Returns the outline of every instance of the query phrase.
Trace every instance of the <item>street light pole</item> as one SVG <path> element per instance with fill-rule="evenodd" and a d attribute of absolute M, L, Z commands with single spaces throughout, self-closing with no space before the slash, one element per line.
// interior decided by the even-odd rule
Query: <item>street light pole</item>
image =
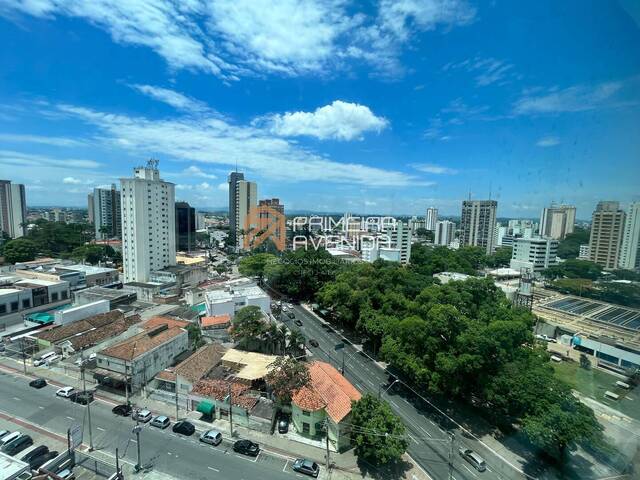
<path fill-rule="evenodd" d="M 232 409 L 232 392 L 231 383 L 229 383 L 228 386 L 229 409 L 229 413 L 230 431 L 230 436 L 233 437 L 233 430 Z"/>
<path fill-rule="evenodd" d="M 81 373 L 83 385 L 83 393 L 87 401 L 88 427 L 89 425 L 89 437 L 90 445 L 89 450 L 90 452 L 94 450 L 93 440 L 92 435 L 91 410 L 90 404 L 92 399 L 86 396 L 87 391 L 86 390 L 85 364 L 84 360 L 83 351 L 81 351 Z"/>
<path fill-rule="evenodd" d="M 385 393 L 396 383 L 400 381 L 399 379 L 395 379 L 386 389 L 385 387 L 384 393 Z M 382 387 L 383 386 L 379 385 L 378 390 L 378 397 L 379 401 L 381 399 Z"/>
<path fill-rule="evenodd" d="M 138 423 L 138 420 L 136 419 L 137 424 L 134 428 L 132 432 L 136 434 L 137 454 L 137 462 L 134 468 L 136 472 L 140 471 L 141 467 L 141 457 L 140 436 L 140 432 L 142 428 Z"/>
<path fill-rule="evenodd" d="M 450 441 L 449 460 L 449 480 L 453 480 L 453 467 L 454 451 L 454 447 L 455 433 L 452 432 L 450 435 L 451 443 Z"/>

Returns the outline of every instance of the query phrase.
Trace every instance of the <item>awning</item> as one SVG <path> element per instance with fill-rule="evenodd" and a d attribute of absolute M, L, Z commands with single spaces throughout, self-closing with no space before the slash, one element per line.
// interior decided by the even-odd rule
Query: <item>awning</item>
<path fill-rule="evenodd" d="M 203 413 L 205 415 L 212 415 L 215 409 L 215 408 L 214 404 L 208 401 L 204 400 L 200 402 L 199 402 L 197 406 L 196 411 Z"/>

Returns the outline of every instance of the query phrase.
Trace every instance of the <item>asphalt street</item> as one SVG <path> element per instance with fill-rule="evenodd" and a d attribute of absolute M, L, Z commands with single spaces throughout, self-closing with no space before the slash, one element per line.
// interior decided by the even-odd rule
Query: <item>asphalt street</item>
<path fill-rule="evenodd" d="M 170 427 L 164 430 L 145 424 L 140 434 L 141 465 L 177 478 L 247 480 L 261 478 L 277 480 L 290 480 L 303 477 L 291 469 L 292 459 L 262 452 L 256 458 L 246 457 L 233 452 L 230 441 L 224 441 L 217 448 L 198 442 L 199 430 L 190 437 L 174 434 Z M 84 426 L 84 444 L 89 445 L 87 407 L 56 396 L 55 392 L 58 387 L 50 385 L 38 390 L 28 386 L 29 378 L 0 370 L 0 414 L 64 437 L 70 425 L 79 424 Z M 137 460 L 137 442 L 133 430 L 135 423 L 130 417 L 120 417 L 110 413 L 113 405 L 98 399 L 91 404 L 94 448 L 110 457 L 115 465 L 115 451 L 118 447 L 120 460 L 134 466 Z M 321 479 L 325 475 L 322 466 Z"/>
<path fill-rule="evenodd" d="M 301 306 L 294 305 L 293 308 L 297 319 L 302 320 L 303 326 L 297 326 L 286 315 L 282 315 L 282 319 L 291 328 L 299 328 L 308 340 L 313 339 L 317 340 L 319 347 L 313 347 L 307 341 L 307 347 L 315 357 L 333 364 L 336 368 L 341 369 L 344 357 L 345 377 L 360 391 L 373 393 L 388 401 L 396 414 L 404 421 L 409 441 L 408 452 L 415 461 L 435 479 L 448 479 L 450 474 L 456 480 L 477 480 L 482 478 L 521 479 L 525 477 L 493 454 L 479 442 L 465 435 L 457 429 L 445 431 L 437 424 L 438 416 L 419 410 L 409 401 L 399 394 L 384 391 L 388 384 L 388 374 L 377 364 L 353 346 L 342 341 L 342 335 L 323 326 L 323 322 Z M 479 472 L 458 455 L 458 448 L 463 446 L 475 450 L 485 458 L 488 468 L 486 472 Z M 452 445 L 450 432 L 455 433 L 455 439 Z M 344 343 L 344 348 L 336 350 L 336 346 Z"/>

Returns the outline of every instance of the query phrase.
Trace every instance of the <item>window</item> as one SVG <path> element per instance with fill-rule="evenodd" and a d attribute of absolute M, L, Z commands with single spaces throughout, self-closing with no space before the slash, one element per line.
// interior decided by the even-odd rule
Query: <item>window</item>
<path fill-rule="evenodd" d="M 18 310 L 19 306 L 19 302 L 17 301 L 13 302 L 11 302 L 11 311 L 14 312 Z"/>
<path fill-rule="evenodd" d="M 2 314 L 6 313 L 6 304 L 0 304 L 0 314 Z"/>
<path fill-rule="evenodd" d="M 304 421 L 302 425 L 303 427 L 303 433 L 308 434 L 310 433 L 310 424 L 305 422 Z"/>
<path fill-rule="evenodd" d="M 30 306 L 30 299 L 23 299 L 22 302 L 22 308 L 25 309 L 29 308 Z"/>
<path fill-rule="evenodd" d="M 58 292 L 53 292 L 51 295 L 51 301 L 53 302 L 58 301 Z"/>
<path fill-rule="evenodd" d="M 302 413 L 302 415 L 306 416 L 310 416 L 310 412 L 308 411 L 303 410 Z"/>

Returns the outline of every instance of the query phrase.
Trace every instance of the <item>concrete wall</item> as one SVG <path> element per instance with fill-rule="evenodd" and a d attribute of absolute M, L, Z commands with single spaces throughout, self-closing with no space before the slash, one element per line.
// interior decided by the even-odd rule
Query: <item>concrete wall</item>
<path fill-rule="evenodd" d="M 100 300 L 98 301 L 75 307 L 63 310 L 56 311 L 55 316 L 55 323 L 62 325 L 73 322 L 96 315 L 109 312 L 110 310 L 110 302 L 107 300 Z"/>

